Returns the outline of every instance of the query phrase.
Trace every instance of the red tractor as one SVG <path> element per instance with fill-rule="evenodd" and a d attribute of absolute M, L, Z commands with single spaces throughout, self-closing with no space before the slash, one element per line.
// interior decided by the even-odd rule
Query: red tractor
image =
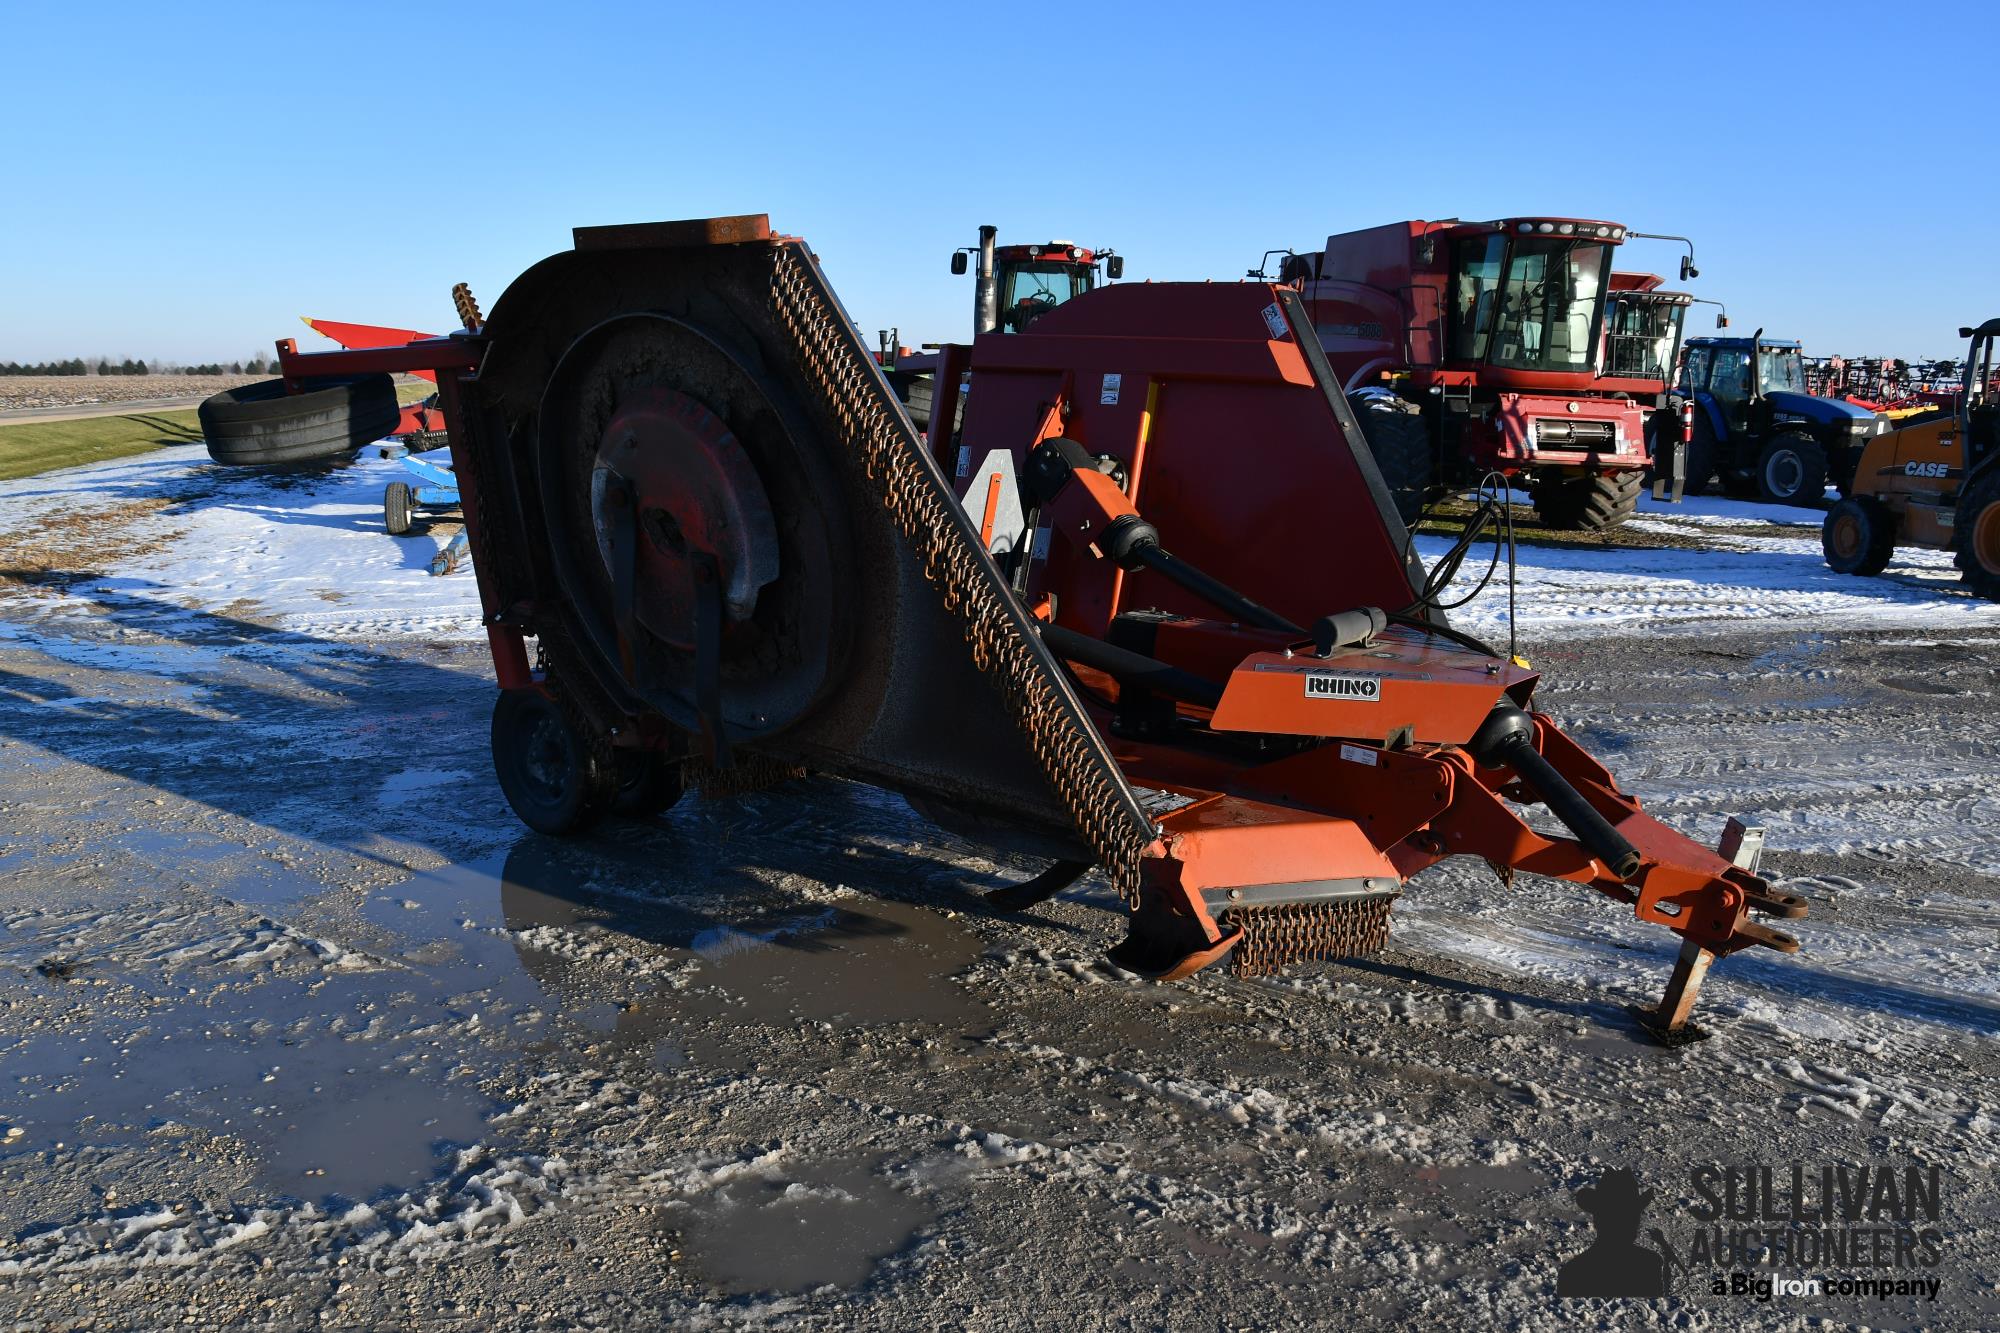
<path fill-rule="evenodd" d="M 1620 523 L 1633 511 L 1651 460 L 1649 433 L 1680 428 L 1679 414 L 1667 401 L 1668 364 L 1642 346 L 1658 343 L 1659 332 L 1623 333 L 1606 323 L 1614 249 L 1636 234 L 1619 223 L 1528 216 L 1483 222 L 1413 220 L 1330 236 L 1320 254 L 1288 254 L 1279 276 L 1298 284 L 1329 360 L 1358 414 L 1406 521 L 1415 519 L 1434 490 L 1494 472 L 1525 479 L 1543 523 L 1563 529 L 1601 529 Z M 1644 315 L 1648 328 L 1665 314 L 1677 339 L 1680 304 L 1633 299 L 1617 312 Z M 1681 266 L 1682 278 L 1696 276 L 1690 257 Z"/>
<path fill-rule="evenodd" d="M 1123 277 L 1123 258 L 1108 249 L 1094 251 L 1060 239 L 1036 244 L 997 246 L 997 227 L 982 224 L 977 245 L 956 250 L 951 257 L 951 273 L 965 275 L 970 261 L 976 261 L 974 297 L 974 333 L 1020 333 L 1056 307 L 1097 287 L 1100 264 L 1105 277 L 1114 281 Z M 934 343 L 915 353 L 899 346 L 893 329 L 880 332 L 876 358 L 916 426 L 928 432 L 937 360 Z"/>

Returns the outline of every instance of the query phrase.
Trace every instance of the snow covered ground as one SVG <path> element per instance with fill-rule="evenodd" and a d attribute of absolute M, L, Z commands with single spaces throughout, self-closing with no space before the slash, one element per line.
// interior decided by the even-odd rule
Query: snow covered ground
<path fill-rule="evenodd" d="M 394 539 L 385 532 L 381 494 L 389 481 L 410 478 L 401 465 L 370 448 L 353 464 L 330 473 L 284 475 L 215 467 L 198 444 L 123 460 L 0 484 L 0 533 L 29 531 L 53 512 L 81 521 L 96 511 L 106 515 L 84 543 L 95 578 L 12 591 L 16 599 L 38 602 L 44 615 L 88 614 L 92 594 L 110 593 L 245 619 L 334 641 L 392 637 L 467 638 L 479 635 L 478 591 L 469 571 L 433 578 L 427 564 L 458 525 L 446 522 Z M 8 613 L 17 618 L 28 608 L 15 606 Z"/>
<path fill-rule="evenodd" d="M 39 595 L 50 615 L 80 609 L 66 593 L 121 591 L 203 611 L 221 611 L 327 640 L 478 636 L 477 588 L 466 571 L 433 579 L 427 564 L 456 526 L 446 523 L 397 540 L 386 537 L 380 499 L 386 482 L 408 476 L 397 463 L 371 455 L 331 475 L 282 477 L 212 468 L 199 446 L 182 446 L 146 456 L 0 484 L 0 532 L 32 524 L 53 506 L 80 512 L 130 510 L 136 501 L 159 501 L 144 514 L 119 518 L 96 545 L 97 579 Z M 1647 497 L 1627 530 L 1635 537 L 1701 538 L 1705 546 L 1521 546 L 1517 602 L 1524 641 L 1594 632 L 1696 632 L 1728 622 L 1813 629 L 1920 628 L 1938 632 L 2000 626 L 2000 606 L 1965 594 L 1947 552 L 1902 549 L 1884 576 L 1864 579 L 1836 574 L 1822 561 L 1815 511 L 1707 498 L 1660 506 Z M 1454 618 L 1476 632 L 1504 635 L 1507 612 L 1503 578 Z M 1426 535 L 1416 545 L 1426 561 L 1443 553 L 1450 539 Z"/>
<path fill-rule="evenodd" d="M 1921 628 L 1937 631 L 2000 626 L 2000 604 L 1974 598 L 1963 590 L 1949 552 L 1901 547 L 1882 577 L 1860 578 L 1835 573 L 1823 561 L 1817 511 L 1705 497 L 1685 499 L 1680 505 L 1657 504 L 1648 495 L 1623 531 L 1634 536 L 1701 537 L 1702 548 L 1521 546 L 1517 592 L 1520 632 L 1525 640 L 1606 631 L 1622 633 L 1702 632 L 1726 621 L 1805 631 L 1852 628 Z M 1507 615 L 1503 572 L 1481 599 L 1453 616 L 1467 628 L 1490 636 L 1504 633 Z M 1417 550 L 1427 563 L 1444 553 L 1451 540 L 1427 535 L 1418 537 Z M 1485 569 L 1484 550 L 1467 562 L 1467 575 Z"/>

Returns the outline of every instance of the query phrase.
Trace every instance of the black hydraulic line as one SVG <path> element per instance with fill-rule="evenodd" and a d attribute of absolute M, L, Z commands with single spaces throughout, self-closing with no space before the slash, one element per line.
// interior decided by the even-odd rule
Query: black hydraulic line
<path fill-rule="evenodd" d="M 1129 685 L 1214 709 L 1222 697 L 1223 687 L 1156 659 L 1124 649 L 1100 639 L 1051 624 L 1041 626 L 1042 639 L 1056 656 L 1103 671 L 1124 685 Z"/>
<path fill-rule="evenodd" d="M 1243 623 L 1303 637 L 1307 634 L 1302 628 L 1167 552 L 1154 542 L 1139 542 L 1130 547 L 1130 559 L 1164 576 Z"/>
<path fill-rule="evenodd" d="M 1398 612 L 1386 614 L 1389 622 L 1434 634 L 1491 657 L 1502 658 L 1502 653 L 1475 636 L 1445 624 L 1436 623 L 1417 616 Z"/>
<path fill-rule="evenodd" d="M 1501 700 L 1467 746 L 1477 760 L 1488 767 L 1510 767 L 1522 782 L 1578 840 L 1622 882 L 1638 872 L 1643 858 L 1630 842 L 1555 769 L 1535 747 L 1533 718 L 1509 700 Z"/>

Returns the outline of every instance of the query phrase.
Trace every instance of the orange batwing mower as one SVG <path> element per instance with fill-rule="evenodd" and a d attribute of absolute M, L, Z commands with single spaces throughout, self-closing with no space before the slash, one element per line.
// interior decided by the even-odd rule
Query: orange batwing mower
<path fill-rule="evenodd" d="M 1566 880 L 1681 938 L 1679 961 L 1647 1026 L 1670 1041 L 1693 1035 L 1688 1014 L 1712 961 L 1745 948 L 1797 949 L 1767 918 L 1800 918 L 1805 904 L 1757 877 L 1752 839 L 1712 851 L 1655 820 L 1533 702 L 1538 674 L 1448 623 L 1296 291 L 1278 284 L 1121 284 L 1077 295 L 1020 331 L 941 349 L 932 420 L 963 423 L 926 441 L 909 419 L 810 249 L 753 216 L 578 229 L 573 246 L 517 277 L 485 320 L 443 339 L 295 357 L 286 372 L 322 376 L 422 368 L 437 372 L 499 687 L 491 739 L 500 788 L 527 825 L 553 835 L 578 832 L 609 811 L 662 808 L 692 784 L 748 786 L 809 771 L 891 788 L 936 822 L 994 845 L 1039 850 L 1047 872 L 991 896 L 1002 910 L 1024 911 L 1099 867 L 1129 908 L 1129 933 L 1109 954 L 1121 968 L 1168 980 L 1220 963 L 1251 975 L 1379 948 L 1405 883 L 1452 855 L 1485 858 L 1506 893 L 1516 871 Z"/>

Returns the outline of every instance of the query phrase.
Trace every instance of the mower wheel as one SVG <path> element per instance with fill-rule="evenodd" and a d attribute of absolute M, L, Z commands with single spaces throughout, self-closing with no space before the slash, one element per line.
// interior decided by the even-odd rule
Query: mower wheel
<path fill-rule="evenodd" d="M 1377 467 L 1404 524 L 1412 525 L 1419 519 L 1436 479 L 1435 455 L 1429 426 L 1417 408 L 1387 394 L 1369 394 L 1361 399 L 1349 398 Z"/>
<path fill-rule="evenodd" d="M 492 718 L 491 745 L 496 774 L 505 797 L 517 816 L 534 831 L 555 836 L 567 836 L 586 831 L 600 819 L 611 803 L 613 781 L 601 770 L 589 744 L 557 704 L 536 689 L 502 690 Z"/>
<path fill-rule="evenodd" d="M 1601 474 L 1582 477 L 1553 477 L 1536 482 L 1532 492 L 1537 515 L 1544 526 L 1555 530 L 1600 531 L 1621 525 L 1634 511 L 1645 482 L 1645 473 L 1635 471 L 1615 474 Z"/>
<path fill-rule="evenodd" d="M 1954 517 L 1953 544 L 1955 561 L 1964 583 L 1971 592 L 1984 598 L 2000 601 L 2000 470 L 1988 469 L 1985 474 L 1967 485 L 1959 496 Z"/>
<path fill-rule="evenodd" d="M 388 483 L 384 493 L 384 512 L 386 529 L 392 535 L 402 535 L 408 532 L 412 526 L 413 494 L 409 485 L 401 481 Z"/>
<path fill-rule="evenodd" d="M 1766 443 L 1759 456 L 1755 473 L 1759 494 L 1766 502 L 1810 507 L 1819 504 L 1824 498 L 1828 466 L 1825 450 L 1818 440 L 1801 431 L 1786 431 L 1778 434 Z"/>
<path fill-rule="evenodd" d="M 684 768 L 678 760 L 654 750 L 619 749 L 616 753 L 617 786 L 612 805 L 613 813 L 624 818 L 643 819 L 661 813 L 679 801 L 686 791 Z"/>
<path fill-rule="evenodd" d="M 1886 568 L 1894 552 L 1895 522 L 1893 514 L 1878 500 L 1871 497 L 1842 499 L 1831 507 L 1823 523 L 1822 538 L 1823 553 L 1828 566 L 1837 572 L 1867 577 L 1878 575 Z"/>
<path fill-rule="evenodd" d="M 401 416 L 394 383 L 386 373 L 353 378 L 305 380 L 303 392 L 288 395 L 283 379 L 249 384 L 214 395 L 199 405 L 198 416 L 209 454 L 216 463 L 235 466 L 275 466 L 325 461 L 340 458 L 394 430 Z"/>
<path fill-rule="evenodd" d="M 1683 493 L 1687 496 L 1698 496 L 1708 493 L 1717 470 L 1718 447 L 1712 426 L 1704 410 L 1697 406 L 1694 416 L 1690 437 L 1685 446 L 1685 459 Z"/>

